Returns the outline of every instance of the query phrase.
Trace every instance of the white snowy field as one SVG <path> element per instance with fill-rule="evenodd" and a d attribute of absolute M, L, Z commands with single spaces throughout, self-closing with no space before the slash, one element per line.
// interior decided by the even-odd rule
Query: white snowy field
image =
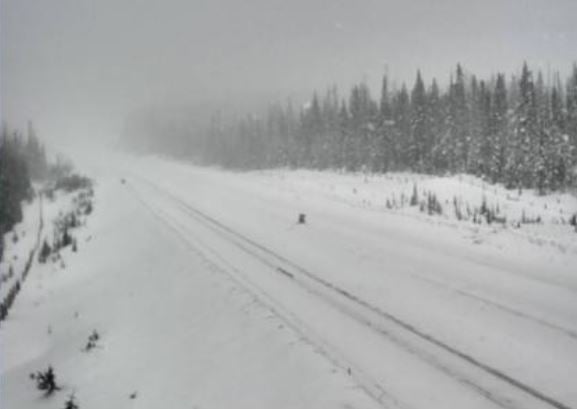
<path fill-rule="evenodd" d="M 566 222 L 577 209 L 577 200 L 569 194 L 539 197 L 530 192 L 510 192 L 469 177 L 439 178 L 399 174 L 376 176 L 285 170 L 239 173 L 197 167 L 161 158 L 122 158 L 98 172 L 95 211 L 82 231 L 78 254 L 64 254 L 66 267 L 35 266 L 6 324 L 2 326 L 2 400 L 8 408 L 61 407 L 66 394 L 75 391 L 81 407 L 187 407 L 210 408 L 248 407 L 527 408 L 577 408 L 577 234 Z M 52 363 L 65 389 L 50 399 L 41 398 L 27 375 Z M 507 222 L 488 225 L 455 218 L 455 201 L 465 215 L 484 201 Z M 420 199 L 433 192 L 443 207 L 443 215 L 429 215 L 408 203 L 416 184 Z M 89 353 L 79 351 L 95 328 L 102 336 L 100 347 Z M 522 219 L 540 219 L 540 223 L 516 225 Z M 306 213 L 307 224 L 296 224 L 299 213 Z"/>

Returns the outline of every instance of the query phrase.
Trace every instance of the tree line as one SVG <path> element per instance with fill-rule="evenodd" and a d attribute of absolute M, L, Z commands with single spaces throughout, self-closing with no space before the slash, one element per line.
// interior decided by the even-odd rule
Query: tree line
<path fill-rule="evenodd" d="M 41 180 L 46 176 L 48 168 L 44 146 L 39 141 L 31 123 L 29 123 L 26 137 L 19 131 L 9 129 L 7 125 L 3 125 L 0 138 L 0 261 L 3 253 L 4 241 L 4 234 L 12 229 L 14 225 L 22 221 L 22 201 L 31 199 L 33 195 L 31 180 Z"/>
<path fill-rule="evenodd" d="M 165 149 L 181 155 L 188 155 L 205 164 L 215 164 L 237 169 L 254 169 L 276 167 L 297 167 L 371 172 L 410 171 L 433 174 L 468 173 L 482 177 L 489 181 L 503 183 L 509 188 L 534 188 L 543 193 L 567 188 L 576 181 L 575 168 L 577 161 L 577 65 L 573 66 L 569 78 L 563 81 L 557 73 L 545 79 L 541 72 L 534 73 L 525 63 L 520 74 L 507 79 L 504 74 L 497 74 L 486 81 L 466 72 L 458 64 L 447 86 L 442 89 L 435 80 L 426 85 L 419 70 L 410 90 L 405 84 L 394 90 L 387 76 L 383 78 L 379 99 L 372 98 L 369 87 L 363 83 L 355 85 L 346 98 L 341 97 L 336 87 L 331 87 L 322 95 L 315 92 L 309 103 L 296 110 L 291 103 L 270 105 L 264 113 L 231 120 L 220 113 L 214 114 L 205 130 L 187 133 L 181 129 L 171 135 L 178 140 L 176 144 L 153 138 L 147 141 L 149 149 Z M 180 124 L 161 125 L 162 130 L 176 130 Z"/>

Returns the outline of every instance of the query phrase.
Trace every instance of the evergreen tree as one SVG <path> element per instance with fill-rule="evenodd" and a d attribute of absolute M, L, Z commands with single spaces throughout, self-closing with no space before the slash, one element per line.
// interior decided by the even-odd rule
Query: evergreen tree
<path fill-rule="evenodd" d="M 577 64 L 574 63 L 572 73 L 567 83 L 566 110 L 567 108 L 566 122 L 564 131 L 568 138 L 569 142 L 573 149 L 573 161 L 577 163 L 577 86 Z"/>
<path fill-rule="evenodd" d="M 395 162 L 395 169 L 400 170 L 405 170 L 408 166 L 408 160 L 407 155 L 409 143 L 410 129 L 410 102 L 408 92 L 404 83 L 401 89 L 394 98 L 393 109 L 393 117 L 395 126 L 393 138 L 393 144 L 392 149 L 394 150 L 396 159 Z"/>
<path fill-rule="evenodd" d="M 407 165 L 412 169 L 419 171 L 423 171 L 425 167 L 425 158 L 426 138 L 428 122 L 427 113 L 427 104 L 425 87 L 419 70 L 411 96 L 411 133 L 407 148 L 406 157 L 408 162 Z"/>
<path fill-rule="evenodd" d="M 382 82 L 381 95 L 379 107 L 379 114 L 377 122 L 378 125 L 376 134 L 377 142 L 376 150 L 377 150 L 375 170 L 379 172 L 385 172 L 392 168 L 393 163 L 395 163 L 393 140 L 394 131 L 393 130 L 393 112 L 391 100 L 389 93 L 387 76 L 385 75 Z"/>
<path fill-rule="evenodd" d="M 10 132 L 5 124 L 2 129 L 2 134 L 0 137 L 0 242 L 3 241 L 4 233 L 10 231 L 14 225 L 22 220 L 22 201 L 32 198 L 32 190 L 29 175 L 28 167 L 21 138 L 17 132 Z M 3 247 L 3 242 L 0 247 L 0 261 L 2 255 Z"/>
<path fill-rule="evenodd" d="M 445 117 L 444 116 L 445 109 L 444 102 L 441 97 L 438 85 L 434 78 L 427 98 L 428 104 L 428 113 L 427 140 L 426 153 L 428 157 L 428 167 L 427 171 L 430 173 L 437 173 L 446 169 L 446 163 L 443 146 L 443 136 L 445 131 L 444 124 Z"/>
<path fill-rule="evenodd" d="M 31 121 L 29 121 L 27 127 L 27 140 L 24 149 L 24 153 L 31 179 L 40 180 L 44 179 L 47 175 L 48 166 L 44 147 L 39 141 Z"/>
<path fill-rule="evenodd" d="M 480 84 L 478 97 L 476 101 L 476 121 L 479 132 L 480 139 L 478 144 L 479 148 L 477 162 L 476 172 L 486 178 L 491 178 L 492 174 L 491 167 L 492 163 L 492 159 L 495 155 L 495 151 L 496 147 L 493 143 L 493 135 L 492 122 L 493 103 L 491 93 L 483 80 Z"/>
<path fill-rule="evenodd" d="M 535 88 L 531 73 L 526 63 L 524 63 L 520 80 L 519 81 L 519 100 L 515 112 L 512 125 L 512 131 L 508 138 L 508 153 L 506 167 L 506 185 L 509 187 L 532 187 L 535 174 L 534 171 L 534 163 L 538 132 L 537 123 L 537 109 Z"/>
<path fill-rule="evenodd" d="M 457 65 L 455 82 L 451 85 L 449 93 L 450 107 L 450 111 L 449 128 L 452 141 L 453 149 L 449 156 L 450 164 L 450 170 L 454 172 L 463 172 L 469 168 L 469 148 L 470 136 L 468 133 L 468 111 L 465 84 L 465 80 L 463 70 L 460 64 Z"/>
<path fill-rule="evenodd" d="M 352 170 L 354 161 L 353 154 L 353 138 L 351 137 L 350 126 L 350 118 L 346 103 L 345 101 L 342 101 L 340 110 L 339 111 L 339 130 L 338 132 L 340 144 L 340 149 L 338 149 L 339 154 L 338 167 L 347 169 L 348 170 Z"/>
<path fill-rule="evenodd" d="M 498 74 L 492 99 L 491 109 L 489 121 L 489 131 L 491 138 L 493 148 L 489 168 L 490 175 L 493 182 L 502 180 L 506 163 L 507 151 L 507 144 L 506 139 L 508 118 L 507 120 L 508 107 L 506 83 L 504 74 Z"/>

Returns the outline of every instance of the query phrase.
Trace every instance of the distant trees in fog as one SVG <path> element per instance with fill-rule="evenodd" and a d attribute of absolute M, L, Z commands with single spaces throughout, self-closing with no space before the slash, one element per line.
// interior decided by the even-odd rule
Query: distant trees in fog
<path fill-rule="evenodd" d="M 520 75 L 507 80 L 501 73 L 485 81 L 464 73 L 461 65 L 457 67 L 447 88 L 441 89 L 435 81 L 425 84 L 419 71 L 411 89 L 403 85 L 398 89 L 391 89 L 388 78 L 383 78 L 380 98 L 374 99 L 365 83 L 354 86 L 347 98 L 341 98 L 333 86 L 322 96 L 315 93 L 309 103 L 297 110 L 290 103 L 271 105 L 263 115 L 250 115 L 236 121 L 224 121 L 220 114 L 214 115 L 206 131 L 192 134 L 179 133 L 178 153 L 191 155 L 205 163 L 241 169 L 252 169 L 285 166 L 324 169 L 330 168 L 372 172 L 411 171 L 430 173 L 471 173 L 495 182 L 503 182 L 508 188 L 535 188 L 542 192 L 564 188 L 574 182 L 573 170 L 577 162 L 577 66 L 573 67 L 570 77 L 563 83 L 558 74 L 545 80 L 540 72 L 535 74 L 525 63 Z M 154 147 L 170 151 L 170 142 L 164 141 Z"/>
<path fill-rule="evenodd" d="M 44 148 L 38 140 L 34 131 L 32 124 L 28 124 L 28 136 L 24 138 L 18 131 L 10 131 L 6 125 L 2 127 L 0 138 L 0 260 L 2 255 L 4 234 L 12 229 L 14 225 L 22 220 L 22 213 L 21 202 L 32 197 L 31 179 L 40 179 L 45 176 L 48 167 Z"/>

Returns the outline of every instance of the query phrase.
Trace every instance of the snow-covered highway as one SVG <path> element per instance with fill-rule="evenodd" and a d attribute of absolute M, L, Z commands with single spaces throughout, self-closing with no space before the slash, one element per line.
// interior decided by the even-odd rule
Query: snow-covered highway
<path fill-rule="evenodd" d="M 364 390 L 386 407 L 543 407 L 570 408 L 577 402 L 573 382 L 577 377 L 577 298 L 570 264 L 548 273 L 552 265 L 546 260 L 528 267 L 526 260 L 465 244 L 450 229 L 359 210 L 352 211 L 341 204 L 315 198 L 299 197 L 299 192 L 280 193 L 262 188 L 230 172 L 220 172 L 153 160 L 130 170 L 129 185 L 135 195 L 158 219 L 171 226 L 177 234 L 259 298 L 318 348 L 327 357 L 346 370 Z M 297 213 L 307 212 L 309 222 L 305 225 L 295 225 Z"/>
<path fill-rule="evenodd" d="M 8 320 L 2 325 L 2 395 L 9 408 L 60 408 L 65 395 L 39 399 L 27 374 L 53 364 L 65 393 L 75 393 L 82 408 L 138 406 L 142 407 L 274 408 L 577 408 L 577 277 L 574 268 L 577 256 L 566 236 L 550 236 L 547 241 L 534 239 L 551 231 L 545 224 L 526 238 L 521 231 L 455 223 L 451 220 L 357 205 L 320 189 L 328 179 L 329 192 L 352 190 L 356 198 L 372 185 L 378 190 L 387 180 L 366 181 L 367 176 L 277 171 L 238 173 L 199 167 L 167 159 L 120 157 L 92 170 L 96 178 L 95 212 L 79 233 L 79 253 L 61 252 L 65 266 L 35 264 Z M 80 351 L 85 339 L 95 328 L 101 335 L 101 347 L 88 354 Z M 54 202 L 44 218 L 59 212 Z M 298 214 L 306 213 L 306 224 L 297 224 Z"/>

